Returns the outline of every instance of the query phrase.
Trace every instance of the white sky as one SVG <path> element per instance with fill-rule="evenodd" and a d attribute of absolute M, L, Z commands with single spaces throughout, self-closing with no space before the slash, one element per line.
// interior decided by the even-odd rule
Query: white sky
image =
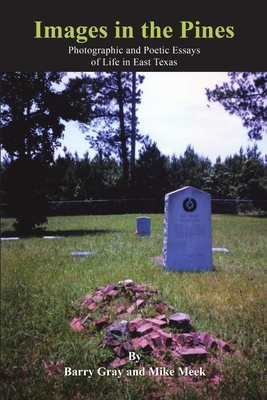
<path fill-rule="evenodd" d="M 224 162 L 225 157 L 239 152 L 241 145 L 245 151 L 248 146 L 252 147 L 254 142 L 248 139 L 247 131 L 242 125 L 242 120 L 238 116 L 229 115 L 219 103 L 208 103 L 204 88 L 213 89 L 217 85 L 230 80 L 226 72 L 139 72 L 146 77 L 143 83 L 140 87 L 143 92 L 137 112 L 139 123 L 138 127 L 141 134 L 148 135 L 157 146 L 161 152 L 167 155 L 175 154 L 179 157 L 190 143 L 198 155 L 207 157 L 214 163 L 219 155 Z M 62 143 L 73 155 L 76 150 L 81 158 L 87 150 L 90 158 L 94 158 L 95 152 L 89 148 L 89 143 L 85 140 L 85 136 L 77 127 L 75 123 L 67 123 Z M 267 138 L 265 134 L 262 140 L 256 142 L 263 156 L 267 153 Z M 137 145 L 136 157 L 138 157 L 138 149 L 141 147 Z M 57 154 L 62 152 L 58 150 Z"/>

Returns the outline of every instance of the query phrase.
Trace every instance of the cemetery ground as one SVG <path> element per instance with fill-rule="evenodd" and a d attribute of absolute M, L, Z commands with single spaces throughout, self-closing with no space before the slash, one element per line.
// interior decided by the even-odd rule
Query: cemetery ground
<path fill-rule="evenodd" d="M 163 215 L 151 213 L 151 237 L 140 237 L 135 235 L 135 215 L 58 217 L 49 218 L 46 231 L 37 236 L 1 242 L 1 399 L 117 399 L 149 400 L 170 399 L 205 400 L 246 399 L 267 400 L 267 258 L 267 217 L 256 215 L 212 215 L 212 233 L 213 247 L 227 248 L 230 253 L 213 253 L 213 271 L 194 273 L 167 272 L 151 258 L 162 256 L 163 234 Z M 90 378 L 82 376 L 64 376 L 64 368 L 97 370 L 101 368 L 108 368 L 113 356 L 111 349 L 103 346 L 104 329 L 99 330 L 89 325 L 78 333 L 70 327 L 70 322 L 77 313 L 77 301 L 95 292 L 96 288 L 130 278 L 137 284 L 146 284 L 157 288 L 157 297 L 176 311 L 190 315 L 194 332 L 206 332 L 228 343 L 234 351 L 230 353 L 212 350 L 206 362 L 197 362 L 195 367 L 205 367 L 206 377 L 183 377 L 176 375 L 172 377 L 134 376 L 102 376 L 96 373 Z M 186 365 L 183 361 L 174 358 L 171 352 L 167 350 L 161 355 L 166 368 L 178 368 Z M 158 361 L 149 355 L 142 353 L 141 362 L 133 367 L 129 364 L 123 368 L 158 367 Z M 13 219 L 3 219 L 1 223 L 2 237 L 17 236 L 12 229 Z M 74 251 L 93 253 L 85 257 L 71 257 Z M 133 316 L 148 315 L 151 310 L 147 307 Z M 61 237 L 45 240 L 44 235 Z"/>

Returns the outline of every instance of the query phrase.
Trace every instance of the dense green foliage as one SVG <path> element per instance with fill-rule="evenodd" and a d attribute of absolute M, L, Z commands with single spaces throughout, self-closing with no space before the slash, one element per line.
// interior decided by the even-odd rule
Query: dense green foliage
<path fill-rule="evenodd" d="M 1 148 L 6 151 L 11 162 L 7 177 L 7 200 L 10 209 L 16 216 L 15 226 L 20 231 L 29 232 L 38 225 L 42 225 L 47 219 L 46 205 L 47 201 L 46 176 L 49 163 L 53 161 L 54 151 L 60 144 L 60 140 L 63 136 L 65 126 L 63 122 L 73 120 L 90 123 L 91 104 L 84 102 L 69 102 L 70 90 L 58 88 L 66 74 L 61 72 L 3 72 L 1 76 Z M 81 101 L 80 92 L 78 96 Z"/>
<path fill-rule="evenodd" d="M 162 154 L 154 143 L 147 139 L 136 160 L 134 189 L 131 194 L 134 199 L 163 199 L 166 193 L 188 185 L 192 186 L 210 193 L 213 199 L 226 199 L 267 200 L 267 164 L 255 146 L 244 151 L 241 147 L 239 154 L 227 157 L 223 162 L 219 157 L 213 165 L 210 160 L 198 155 L 190 144 L 182 155 L 169 157 Z M 87 200 L 129 198 L 130 187 L 125 184 L 122 178 L 122 170 L 121 163 L 113 157 L 104 157 L 100 153 L 91 160 L 86 152 L 82 159 L 66 151 L 64 156 L 59 156 L 54 162 L 47 166 L 46 175 L 41 181 L 41 187 L 46 189 L 46 196 L 50 201 L 71 200 Z M 13 187 L 12 180 L 13 163 L 5 162 L 2 165 L 2 202 L 6 202 Z M 37 189 L 41 176 L 36 168 L 36 179 L 35 184 Z"/>
<path fill-rule="evenodd" d="M 248 133 L 249 137 L 258 140 L 262 139 L 262 134 L 267 132 L 267 72 L 229 72 L 230 82 L 226 82 L 221 86 L 216 85 L 215 89 L 206 89 L 206 93 L 209 101 L 218 102 L 231 114 L 234 114 L 240 117 L 245 127 L 249 129 Z"/>

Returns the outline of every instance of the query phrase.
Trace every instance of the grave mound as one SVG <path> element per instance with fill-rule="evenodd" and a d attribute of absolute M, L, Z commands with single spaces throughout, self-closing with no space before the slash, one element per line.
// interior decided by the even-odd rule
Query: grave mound
<path fill-rule="evenodd" d="M 145 284 L 134 284 L 133 280 L 129 279 L 120 282 L 98 287 L 95 292 L 76 302 L 75 307 L 76 315 L 71 321 L 69 326 L 76 331 L 82 331 L 88 328 L 99 331 L 104 330 L 103 347 L 107 346 L 113 350 L 114 357 L 109 365 L 113 368 L 118 368 L 130 362 L 129 355 L 133 352 L 138 352 L 155 357 L 160 365 L 166 366 L 167 360 L 172 363 L 175 359 L 186 365 L 193 365 L 197 363 L 214 363 L 219 362 L 219 355 L 223 352 L 230 354 L 233 350 L 228 344 L 206 332 L 198 332 L 194 331 L 191 319 L 188 315 L 176 310 L 160 299 L 156 288 Z"/>

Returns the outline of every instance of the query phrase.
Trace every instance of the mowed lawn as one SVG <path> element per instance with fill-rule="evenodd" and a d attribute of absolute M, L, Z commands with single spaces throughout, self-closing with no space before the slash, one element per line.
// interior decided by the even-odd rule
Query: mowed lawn
<path fill-rule="evenodd" d="M 212 215 L 213 247 L 226 247 L 230 253 L 213 253 L 213 272 L 189 273 L 167 272 L 151 258 L 162 255 L 163 239 L 163 214 L 151 214 L 151 236 L 143 238 L 135 236 L 136 215 L 54 217 L 49 219 L 45 232 L 34 237 L 26 237 L 11 241 L 1 241 L 1 399 L 133 399 L 206 399 L 210 400 L 243 399 L 267 400 L 267 218 L 259 215 Z M 231 355 L 221 356 L 220 361 L 222 380 L 215 383 L 205 378 L 200 386 L 191 381 L 181 382 L 176 376 L 171 383 L 164 378 L 160 379 L 140 376 L 124 378 L 95 376 L 91 378 L 83 377 L 64 376 L 64 366 L 81 369 L 96 369 L 109 364 L 111 351 L 102 347 L 103 333 L 75 332 L 68 326 L 74 314 L 75 302 L 100 286 L 126 279 L 133 279 L 135 283 L 144 283 L 157 287 L 159 297 L 178 311 L 188 314 L 193 322 L 194 330 L 208 332 L 231 345 L 234 351 Z M 12 228 L 13 219 L 1 219 L 1 237 L 16 235 Z M 72 258 L 72 252 L 95 252 L 87 257 Z M 56 366 L 50 375 L 45 368 L 52 363 Z M 52 239 L 43 239 L 43 235 L 63 237 Z"/>

